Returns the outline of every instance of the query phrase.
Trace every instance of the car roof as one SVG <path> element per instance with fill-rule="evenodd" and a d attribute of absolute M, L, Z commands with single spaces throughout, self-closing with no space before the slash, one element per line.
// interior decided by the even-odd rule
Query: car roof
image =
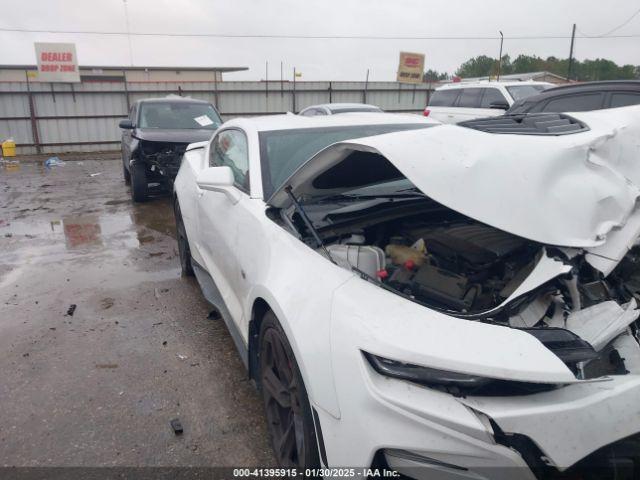
<path fill-rule="evenodd" d="M 410 124 L 440 124 L 435 120 L 415 114 L 402 114 L 371 112 L 355 112 L 338 115 L 314 116 L 309 117 L 292 114 L 275 115 L 255 117 L 236 118 L 224 123 L 222 127 L 235 126 L 245 129 L 259 132 L 266 131 L 332 127 L 367 125 Z"/>
<path fill-rule="evenodd" d="M 484 81 L 470 82 L 458 82 L 450 83 L 440 86 L 435 90 L 446 90 L 451 89 L 492 87 L 505 86 L 503 87 L 534 85 L 553 85 L 548 82 L 532 81 L 494 81 L 482 80 Z"/>
<path fill-rule="evenodd" d="M 136 102 L 139 103 L 146 103 L 150 102 L 157 103 L 176 103 L 178 102 L 187 103 L 210 104 L 210 102 L 203 100 L 195 99 L 188 97 L 183 97 L 175 95 L 170 95 L 166 97 L 150 98 L 141 99 Z"/>
<path fill-rule="evenodd" d="M 611 90 L 636 90 L 640 91 L 640 81 L 626 80 L 612 80 L 610 81 L 602 81 L 586 82 L 562 85 L 551 88 L 542 93 L 541 95 L 550 94 L 557 92 L 584 91 Z"/>
<path fill-rule="evenodd" d="M 313 108 L 327 108 L 330 110 L 336 109 L 357 108 L 364 108 L 381 109 L 377 106 L 368 104 L 360 103 L 328 103 L 324 104 L 318 104 L 309 106 L 302 110 Z"/>
<path fill-rule="evenodd" d="M 533 103 L 537 103 L 551 98 L 583 92 L 616 91 L 629 91 L 631 90 L 640 92 L 640 81 L 600 81 L 596 82 L 587 82 L 576 84 L 568 84 L 548 89 L 538 94 L 517 101 L 514 106 L 528 105 Z"/>

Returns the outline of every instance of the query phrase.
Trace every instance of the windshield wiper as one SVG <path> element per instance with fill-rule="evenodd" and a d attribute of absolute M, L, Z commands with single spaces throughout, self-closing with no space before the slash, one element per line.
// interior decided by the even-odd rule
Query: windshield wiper
<path fill-rule="evenodd" d="M 322 248 L 327 257 L 332 263 L 337 264 L 333 259 L 330 254 L 325 245 L 311 221 L 308 217 L 305 211 L 292 192 L 292 186 L 288 186 L 284 189 L 287 194 L 291 200 L 295 208 L 298 212 L 301 217 L 307 228 L 315 239 L 318 248 Z"/>
<path fill-rule="evenodd" d="M 360 200 L 383 199 L 399 199 L 422 198 L 427 197 L 419 191 L 415 193 L 399 193 L 381 194 L 377 195 L 373 194 L 364 194 L 348 193 L 332 195 L 327 197 L 320 198 L 318 202 L 323 202 L 339 200 Z"/>

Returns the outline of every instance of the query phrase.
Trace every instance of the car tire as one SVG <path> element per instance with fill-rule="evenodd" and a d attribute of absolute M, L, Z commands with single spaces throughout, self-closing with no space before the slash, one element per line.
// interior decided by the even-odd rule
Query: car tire
<path fill-rule="evenodd" d="M 194 272 L 192 264 L 190 249 L 183 220 L 182 217 L 180 208 L 177 198 L 174 204 L 174 212 L 176 224 L 176 237 L 178 244 L 178 249 L 181 268 L 181 273 L 183 277 L 190 277 L 194 276 Z"/>
<path fill-rule="evenodd" d="M 131 182 L 131 176 L 129 171 L 126 165 L 124 157 L 122 162 L 123 164 L 123 174 L 124 180 L 126 185 L 129 185 Z"/>
<path fill-rule="evenodd" d="M 261 324 L 259 339 L 259 385 L 263 398 L 270 439 L 279 466 L 299 469 L 318 468 L 320 464 L 317 443 L 311 408 L 301 374 L 291 347 L 281 326 L 273 312 L 269 311 L 265 315 Z"/>
<path fill-rule="evenodd" d="M 141 163 L 134 163 L 130 165 L 131 189 L 131 197 L 134 202 L 143 202 L 147 200 L 148 196 L 148 184 L 145 165 Z"/>

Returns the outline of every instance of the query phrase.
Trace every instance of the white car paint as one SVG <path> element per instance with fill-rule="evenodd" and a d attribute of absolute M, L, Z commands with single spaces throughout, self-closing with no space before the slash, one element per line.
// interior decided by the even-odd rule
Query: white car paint
<path fill-rule="evenodd" d="M 484 106 L 469 107 L 461 106 L 456 102 L 451 104 L 438 105 L 430 103 L 426 108 L 424 114 L 433 118 L 443 123 L 457 123 L 478 118 L 497 116 L 504 114 L 504 109 L 496 108 L 490 108 L 488 104 Z M 554 85 L 546 82 L 526 81 L 512 81 L 508 82 L 502 81 L 480 81 L 478 82 L 459 82 L 446 84 L 436 89 L 436 92 L 458 92 L 464 89 L 487 89 L 503 99 L 509 107 L 520 98 L 516 98 L 509 92 L 509 87 L 519 87 L 534 86 L 548 88 Z"/>
<path fill-rule="evenodd" d="M 627 107 L 616 111 L 575 113 L 570 115 L 590 125 L 589 131 L 576 135 L 554 136 L 517 135 L 498 135 L 451 125 L 423 130 L 414 130 L 337 143 L 319 153 L 317 157 L 300 168 L 288 182 L 296 195 L 323 195 L 336 193 L 340 190 L 317 190 L 312 185 L 313 179 L 337 164 L 354 151 L 366 151 L 380 154 L 389 160 L 422 191 L 438 202 L 458 212 L 507 232 L 545 244 L 587 248 L 600 247 L 593 252 L 609 258 L 608 249 L 602 246 L 610 232 L 619 232 L 636 210 L 636 201 L 640 195 L 640 171 L 638 167 L 640 128 L 637 107 Z M 269 202 L 278 207 L 286 207 L 290 204 L 286 193 L 280 190 Z M 637 238 L 637 226 L 633 225 L 629 238 L 616 239 L 625 246 Z"/>
<path fill-rule="evenodd" d="M 359 103 L 330 103 L 326 104 L 321 104 L 308 106 L 299 112 L 298 115 L 305 116 L 317 116 L 338 114 L 345 113 L 377 112 L 383 112 L 380 108 L 374 105 Z"/>
<path fill-rule="evenodd" d="M 486 134 L 456 126 L 441 126 L 420 117 L 383 114 L 356 114 L 308 118 L 290 115 L 232 120 L 220 128 L 240 128 L 248 138 L 251 192 L 227 186 L 217 191 L 199 189 L 214 177 L 207 171 L 210 144 L 196 144 L 187 151 L 175 185 L 194 261 L 214 280 L 221 297 L 223 314 L 245 362 L 248 357 L 250 324 L 256 301 L 265 301 L 278 318 L 292 346 L 313 408 L 318 412 L 329 466 L 370 466 L 376 451 L 389 448 L 386 461 L 401 468 L 418 463 L 424 471 L 463 478 L 535 478 L 518 452 L 496 442 L 490 418 L 506 433 L 518 433 L 534 440 L 554 468 L 565 469 L 598 448 L 640 431 L 640 372 L 637 368 L 640 350 L 636 339 L 627 345 L 629 375 L 581 380 L 550 350 L 529 333 L 497 324 L 467 320 L 425 307 L 382 288 L 337 265 L 299 239 L 296 233 L 269 218 L 262 188 L 259 132 L 357 125 L 428 122 L 434 127 L 340 142 L 319 153 L 286 182 L 296 194 L 315 195 L 312 180 L 355 150 L 381 154 L 427 195 L 450 208 L 489 225 L 547 245 L 565 247 L 572 257 L 594 247 L 592 255 L 609 255 L 607 247 L 612 240 L 617 257 L 637 240 L 637 169 L 631 168 L 639 157 L 640 106 L 617 110 L 574 114 L 591 129 L 574 135 L 542 137 Z M 363 351 L 393 360 L 453 372 L 521 382 L 558 384 L 553 391 L 508 397 L 457 397 L 445 392 L 379 374 L 363 356 Z M 519 288 L 526 291 L 568 270 L 542 251 L 541 261 Z M 269 202 L 278 208 L 291 209 L 287 196 L 278 191 Z M 600 316 L 603 329 L 609 329 L 610 319 Z M 470 469 L 457 471 L 436 462 Z"/>

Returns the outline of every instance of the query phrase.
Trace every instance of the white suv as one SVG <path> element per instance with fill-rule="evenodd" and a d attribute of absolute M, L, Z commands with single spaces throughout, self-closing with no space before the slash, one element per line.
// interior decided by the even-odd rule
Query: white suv
<path fill-rule="evenodd" d="M 515 101 L 536 94 L 554 85 L 546 82 L 523 81 L 511 82 L 496 82 L 482 81 L 480 82 L 463 82 L 448 84 L 440 87 L 431 95 L 428 106 L 424 109 L 424 114 L 444 123 L 456 123 L 477 118 L 502 115 Z"/>

